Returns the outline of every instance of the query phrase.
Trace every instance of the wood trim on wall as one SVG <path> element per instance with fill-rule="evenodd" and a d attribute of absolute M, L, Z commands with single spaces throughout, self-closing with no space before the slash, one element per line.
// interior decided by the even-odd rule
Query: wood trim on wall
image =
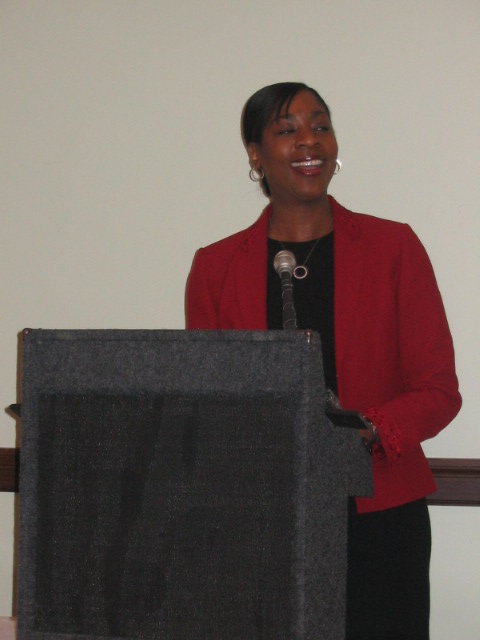
<path fill-rule="evenodd" d="M 470 506 L 480 506 L 480 459 L 450 458 L 430 458 L 429 462 L 438 487 L 438 491 L 427 498 L 430 505 Z M 0 448 L 0 492 L 18 492 L 18 487 L 20 462 L 19 449 L 11 448 Z"/>
<path fill-rule="evenodd" d="M 454 458 L 430 458 L 429 461 L 437 486 L 437 492 L 429 496 L 428 500 L 429 504 L 434 505 L 475 506 L 480 506 L 480 459 Z"/>
<path fill-rule="evenodd" d="M 18 492 L 19 470 L 20 462 L 19 449 L 11 448 L 0 448 L 0 492 Z"/>

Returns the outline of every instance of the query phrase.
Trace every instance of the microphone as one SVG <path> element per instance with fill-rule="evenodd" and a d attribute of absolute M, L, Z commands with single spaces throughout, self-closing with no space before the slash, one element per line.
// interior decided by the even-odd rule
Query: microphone
<path fill-rule="evenodd" d="M 275 270 L 281 279 L 282 297 L 283 304 L 282 313 L 284 330 L 293 330 L 297 329 L 297 324 L 296 313 L 294 305 L 292 275 L 296 265 L 296 260 L 294 254 L 287 250 L 282 250 L 275 255 L 273 265 Z"/>

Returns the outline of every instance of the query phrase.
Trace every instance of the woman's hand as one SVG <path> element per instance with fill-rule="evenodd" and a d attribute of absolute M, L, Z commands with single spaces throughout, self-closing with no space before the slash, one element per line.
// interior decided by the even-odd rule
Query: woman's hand
<path fill-rule="evenodd" d="M 359 430 L 359 434 L 365 447 L 371 452 L 373 444 L 380 442 L 380 438 L 378 434 L 377 430 L 374 424 L 369 421 L 368 420 L 369 426 L 368 428 Z"/>

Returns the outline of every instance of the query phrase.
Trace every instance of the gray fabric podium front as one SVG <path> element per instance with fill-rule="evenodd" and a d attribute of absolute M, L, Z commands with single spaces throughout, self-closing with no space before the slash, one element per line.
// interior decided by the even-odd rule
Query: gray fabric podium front
<path fill-rule="evenodd" d="M 76 331 L 33 330 L 24 332 L 20 501 L 20 556 L 18 622 L 18 640 L 121 638 L 184 640 L 340 640 L 344 635 L 347 525 L 347 495 L 372 495 L 371 461 L 354 431 L 334 427 L 324 416 L 325 396 L 319 336 L 292 332 Z"/>

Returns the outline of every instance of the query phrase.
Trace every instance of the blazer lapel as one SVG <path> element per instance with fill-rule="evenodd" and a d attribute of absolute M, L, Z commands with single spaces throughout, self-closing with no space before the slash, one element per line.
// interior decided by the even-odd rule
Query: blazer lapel
<path fill-rule="evenodd" d="M 335 289 L 334 311 L 335 317 L 335 343 L 337 370 L 341 367 L 341 363 L 346 351 L 351 333 L 351 327 L 355 320 L 362 280 L 364 276 L 364 257 L 362 253 L 362 244 L 360 240 L 360 230 L 352 214 L 332 199 L 332 206 L 334 213 L 334 267 Z"/>
<path fill-rule="evenodd" d="M 267 288 L 267 277 L 266 273 L 267 261 L 267 237 L 268 221 L 270 217 L 270 206 L 267 206 L 256 223 L 249 228 L 245 240 L 239 248 L 236 258 L 232 265 L 239 315 L 241 323 L 241 328 L 248 330 L 267 330 L 266 306 Z"/>

